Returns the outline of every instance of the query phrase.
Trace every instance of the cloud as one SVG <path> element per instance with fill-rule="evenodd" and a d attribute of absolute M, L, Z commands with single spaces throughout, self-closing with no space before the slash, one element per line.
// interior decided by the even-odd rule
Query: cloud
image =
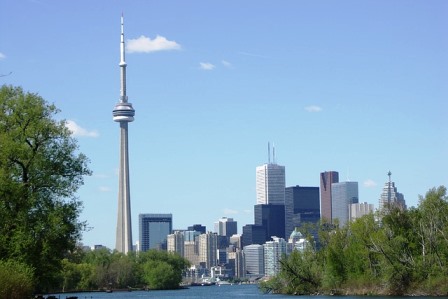
<path fill-rule="evenodd" d="M 226 215 L 230 215 L 237 214 L 240 213 L 236 210 L 231 209 L 227 208 L 226 207 L 223 211 L 223 213 Z"/>
<path fill-rule="evenodd" d="M 127 51 L 130 53 L 149 53 L 159 51 L 178 50 L 182 49 L 180 45 L 174 41 L 168 41 L 165 37 L 157 35 L 155 39 L 151 39 L 143 35 L 136 39 L 127 39 Z"/>
<path fill-rule="evenodd" d="M 92 131 L 88 131 L 88 130 L 81 127 L 75 122 L 71 120 L 67 120 L 66 123 L 66 127 L 72 132 L 73 136 L 82 137 L 91 137 L 95 138 L 99 136 L 98 132 L 94 130 Z"/>
<path fill-rule="evenodd" d="M 322 110 L 322 108 L 318 106 L 314 105 L 310 105 L 310 106 L 305 107 L 305 110 L 309 112 L 321 112 Z"/>
<path fill-rule="evenodd" d="M 0 60 L 4 59 L 7 57 L 2 53 L 0 51 Z"/>
<path fill-rule="evenodd" d="M 200 62 L 200 69 L 205 70 L 213 70 L 215 67 L 216 66 L 210 63 L 208 63 Z"/>
<path fill-rule="evenodd" d="M 111 190 L 109 187 L 105 186 L 101 186 L 97 189 L 101 192 L 110 192 Z"/>
<path fill-rule="evenodd" d="M 364 187 L 371 188 L 375 187 L 376 185 L 377 187 L 377 183 L 371 179 L 367 179 L 367 180 L 363 182 Z"/>
<path fill-rule="evenodd" d="M 221 62 L 223 65 L 224 66 L 228 68 L 233 68 L 233 66 L 230 62 L 223 60 Z"/>

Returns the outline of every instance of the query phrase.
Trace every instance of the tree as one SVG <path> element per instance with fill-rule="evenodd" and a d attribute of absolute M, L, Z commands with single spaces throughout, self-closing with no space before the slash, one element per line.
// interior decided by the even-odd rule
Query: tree
<path fill-rule="evenodd" d="M 14 259 L 34 268 L 36 284 L 40 290 L 48 290 L 57 284 L 58 273 L 61 269 L 61 262 L 67 252 L 75 248 L 76 243 L 86 224 L 78 220 L 82 205 L 74 195 L 83 182 L 83 176 L 91 174 L 87 166 L 89 160 L 82 153 L 78 153 L 78 146 L 70 131 L 66 128 L 64 120 L 54 120 L 59 111 L 53 104 L 49 104 L 37 94 L 25 92 L 20 87 L 2 86 L 0 90 L 0 216 L 2 223 L 0 230 L 0 259 Z"/>

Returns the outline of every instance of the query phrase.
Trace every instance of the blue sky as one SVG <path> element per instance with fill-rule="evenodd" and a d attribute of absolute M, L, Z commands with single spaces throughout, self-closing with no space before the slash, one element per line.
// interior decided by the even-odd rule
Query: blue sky
<path fill-rule="evenodd" d="M 87 178 L 78 195 L 85 205 L 81 218 L 89 223 L 91 231 L 84 233 L 83 242 L 88 245 L 99 244 L 114 248 L 117 204 L 119 125 L 112 120 L 112 109 L 120 97 L 119 66 L 120 18 L 124 12 L 127 46 L 127 93 L 136 111 L 135 121 L 129 125 L 132 214 L 134 241 L 138 240 L 138 213 L 173 213 L 174 228 L 184 228 L 198 222 L 213 230 L 213 222 L 223 216 L 232 217 L 242 226 L 253 222 L 253 206 L 255 202 L 255 167 L 267 162 L 267 142 L 275 143 L 277 162 L 286 166 L 286 185 L 319 186 L 319 172 L 330 170 L 339 171 L 341 180 L 359 181 L 359 200 L 377 204 L 388 170 L 410 207 L 418 204 L 418 197 L 434 186 L 448 185 L 448 83 L 448 1 L 125 1 L 109 1 L 3 0 L 0 4 L 0 75 L 0 84 L 12 84 L 38 94 L 61 109 L 60 117 L 68 120 L 82 151 L 90 158 L 93 175 Z"/>

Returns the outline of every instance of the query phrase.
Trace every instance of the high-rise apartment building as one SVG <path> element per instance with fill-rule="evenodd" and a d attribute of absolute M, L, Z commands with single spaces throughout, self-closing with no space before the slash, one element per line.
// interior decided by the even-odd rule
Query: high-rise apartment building
<path fill-rule="evenodd" d="M 229 239 L 232 235 L 237 234 L 237 222 L 233 220 L 233 218 L 222 217 L 221 219 L 214 223 L 215 232 L 216 232 L 218 236 L 224 236 L 228 238 Z"/>
<path fill-rule="evenodd" d="M 180 231 L 174 231 L 174 233 L 167 236 L 167 251 L 170 252 L 175 252 L 179 254 L 179 255 L 183 257 L 184 255 L 184 247 L 185 241 L 184 232 Z"/>
<path fill-rule="evenodd" d="M 331 187 L 333 183 L 339 182 L 339 176 L 338 172 L 334 171 L 328 171 L 320 173 L 320 212 L 321 218 L 331 222 L 332 216 L 332 200 Z"/>
<path fill-rule="evenodd" d="M 402 209 L 406 209 L 406 205 L 405 201 L 404 196 L 403 194 L 398 192 L 394 182 L 391 181 L 391 174 L 392 174 L 389 170 L 388 175 L 389 177 L 389 181 L 385 183 L 379 201 L 379 210 L 384 212 L 385 210 L 386 212 L 389 207 L 398 207 Z"/>
<path fill-rule="evenodd" d="M 206 234 L 202 234 L 198 236 L 199 244 L 199 261 L 203 266 L 205 268 L 209 269 L 217 265 L 217 233 L 207 232 Z"/>
<path fill-rule="evenodd" d="M 256 188 L 257 204 L 284 204 L 285 194 L 285 167 L 277 164 L 269 163 L 256 167 Z"/>
<path fill-rule="evenodd" d="M 339 227 L 344 226 L 349 220 L 349 213 L 350 205 L 358 202 L 358 182 L 341 182 L 337 183 L 333 183 L 331 187 L 332 197 L 332 223 L 334 223 L 334 220 L 338 219 L 339 223 Z"/>
<path fill-rule="evenodd" d="M 139 239 L 140 251 L 146 251 L 150 249 L 166 249 L 167 236 L 172 233 L 172 214 L 139 214 Z"/>
<path fill-rule="evenodd" d="M 285 190 L 285 237 L 289 236 L 294 231 L 295 227 L 300 227 L 304 223 L 318 223 L 320 219 L 319 187 L 310 187 L 294 186 L 292 187 L 287 187 Z"/>
<path fill-rule="evenodd" d="M 244 246 L 243 250 L 244 254 L 246 271 L 249 276 L 263 276 L 265 271 L 264 264 L 264 246 L 259 244 L 253 244 L 251 245 Z"/>
<path fill-rule="evenodd" d="M 264 258 L 265 276 L 272 277 L 278 274 L 280 270 L 280 261 L 287 252 L 286 247 L 287 249 L 287 242 L 282 238 L 273 237 L 273 241 L 269 241 L 264 244 Z"/>

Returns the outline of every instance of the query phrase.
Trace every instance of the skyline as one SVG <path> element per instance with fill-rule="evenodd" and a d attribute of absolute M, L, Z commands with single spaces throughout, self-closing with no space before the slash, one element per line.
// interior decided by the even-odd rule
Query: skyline
<path fill-rule="evenodd" d="M 373 203 L 376 209 L 389 170 L 393 173 L 392 180 L 409 207 L 418 205 L 418 195 L 424 195 L 430 188 L 447 184 L 448 125 L 445 119 L 448 111 L 448 41 L 444 38 L 448 32 L 448 3 L 444 1 L 365 1 L 311 2 L 286 1 L 280 5 L 265 1 L 229 2 L 224 3 L 165 1 L 161 3 L 112 1 L 78 1 L 73 3 L 41 0 L 20 1 L 6 0 L 0 4 L 0 83 L 24 87 L 25 91 L 35 92 L 61 110 L 60 117 L 66 119 L 83 153 L 91 160 L 92 174 L 77 194 L 85 206 L 81 216 L 93 229 L 83 234 L 83 242 L 88 245 L 101 244 L 114 249 L 115 236 L 119 138 L 115 124 L 110 119 L 110 112 L 119 94 L 118 68 L 120 28 L 116 25 L 123 11 L 126 21 L 128 85 L 138 116 L 129 135 L 132 206 L 132 229 L 135 235 L 138 230 L 138 213 L 173 213 L 173 228 L 185 228 L 199 222 L 212 231 L 214 222 L 224 216 L 237 220 L 239 233 L 243 225 L 253 223 L 253 208 L 256 203 L 256 167 L 267 163 L 266 146 L 268 141 L 276 142 L 276 163 L 285 166 L 286 186 L 319 186 L 319 174 L 325 171 L 339 171 L 339 182 L 350 180 L 359 182 L 359 201 Z"/>

